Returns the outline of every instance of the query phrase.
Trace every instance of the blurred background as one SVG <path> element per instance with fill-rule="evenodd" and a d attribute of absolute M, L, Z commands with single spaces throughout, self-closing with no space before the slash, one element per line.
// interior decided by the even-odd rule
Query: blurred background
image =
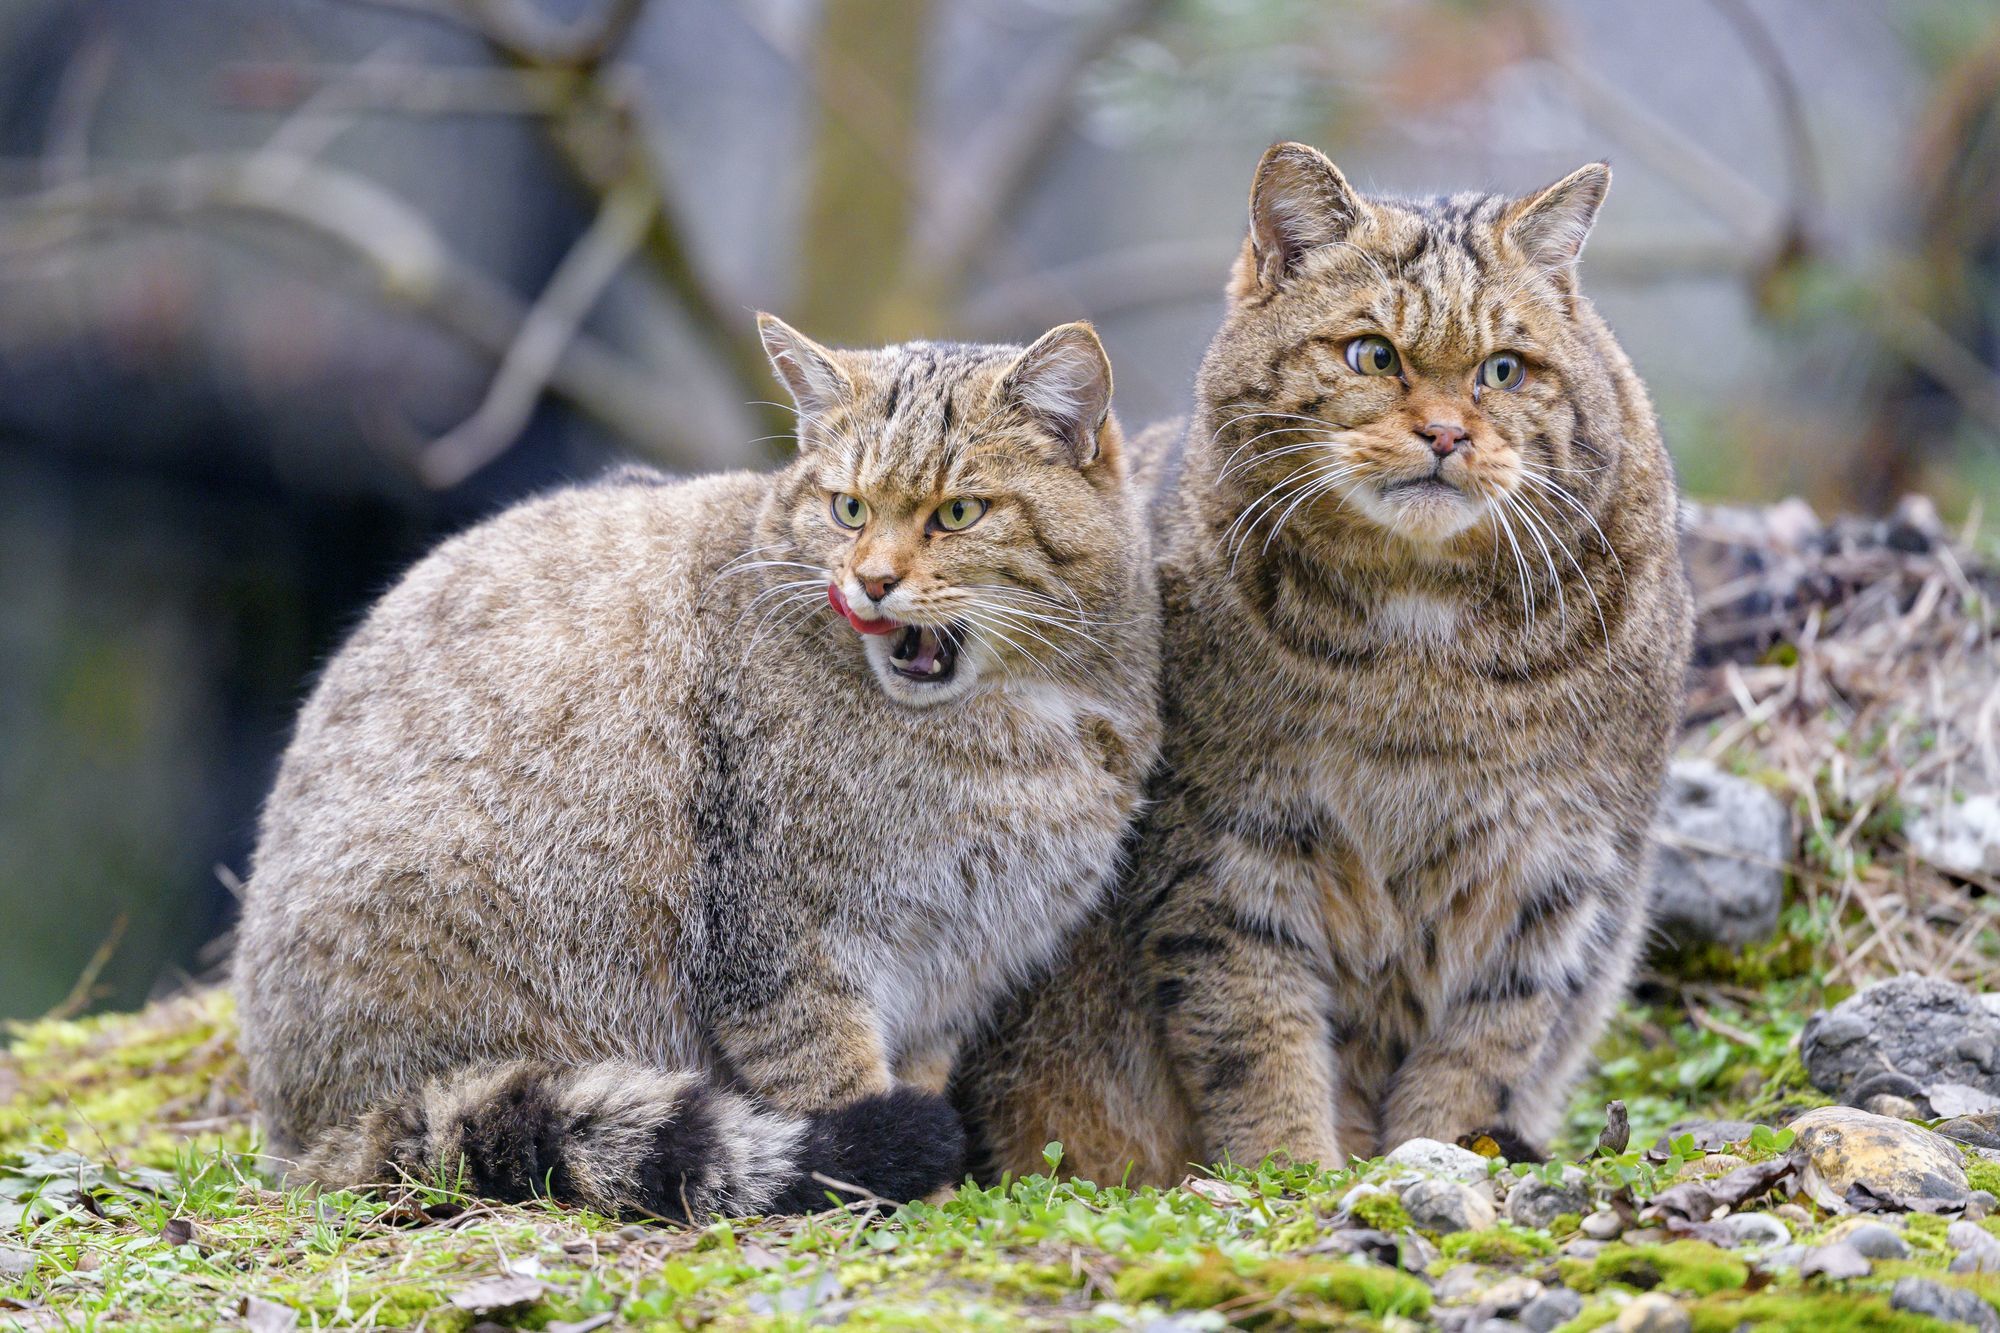
<path fill-rule="evenodd" d="M 433 540 L 526 493 L 636 455 L 677 471 L 769 463 L 786 447 L 751 316 L 770 307 L 823 341 L 866 343 L 917 335 L 1016 341 L 1078 316 L 1103 330 L 1128 426 L 1181 411 L 1241 231 L 1251 168 L 1269 141 L 1298 137 L 1324 147 L 1361 187 L 1400 194 L 1538 186 L 1596 157 L 1613 161 L 1616 183 L 1585 259 L 1585 282 L 1654 389 L 1688 491 L 1708 499 L 1804 496 L 1822 510 L 1881 511 L 1913 489 L 1962 522 L 2000 494 L 2000 5 L 1985 0 L 981 0 L 8 0 L 0 6 L 0 1018 L 132 1003 L 214 965 L 264 788 L 310 675 L 373 596 Z"/>

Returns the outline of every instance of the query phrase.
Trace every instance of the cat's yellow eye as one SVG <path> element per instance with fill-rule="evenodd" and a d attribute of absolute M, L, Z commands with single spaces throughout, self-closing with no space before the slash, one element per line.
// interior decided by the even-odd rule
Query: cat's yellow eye
<path fill-rule="evenodd" d="M 865 501 L 851 494 L 837 493 L 832 497 L 831 506 L 832 517 L 837 524 L 845 528 L 858 530 L 864 526 L 869 516 L 869 509 Z"/>
<path fill-rule="evenodd" d="M 934 513 L 932 521 L 937 529 L 949 532 L 961 531 L 975 524 L 988 510 L 988 502 L 982 499 L 955 497 L 944 501 Z"/>
<path fill-rule="evenodd" d="M 1348 366 L 1359 374 L 1374 377 L 1398 375 L 1401 370 L 1400 358 L 1392 343 L 1385 337 L 1371 334 L 1357 338 L 1347 344 L 1345 355 Z"/>
<path fill-rule="evenodd" d="M 1477 382 L 1480 387 L 1512 391 L 1521 387 L 1525 380 L 1525 363 L 1519 355 L 1511 352 L 1500 352 L 1489 357 L 1480 365 L 1477 376 Z"/>

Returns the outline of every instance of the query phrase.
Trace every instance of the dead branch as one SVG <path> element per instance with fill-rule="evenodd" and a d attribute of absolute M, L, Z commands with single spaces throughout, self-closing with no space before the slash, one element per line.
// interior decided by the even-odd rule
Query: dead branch
<path fill-rule="evenodd" d="M 430 445 L 418 458 L 419 470 L 425 481 L 436 488 L 452 487 L 503 453 L 521 434 L 581 324 L 639 243 L 658 203 L 641 182 L 612 194 L 590 227 L 567 254 L 521 325 L 479 407 L 469 418 Z"/>
<path fill-rule="evenodd" d="M 205 154 L 121 173 L 94 176 L 10 201 L 0 209 L 0 261 L 147 224 L 181 225 L 216 218 L 271 224 L 318 238 L 365 266 L 378 296 L 422 315 L 493 357 L 504 358 L 519 339 L 529 313 L 517 296 L 455 258 L 425 216 L 367 177 L 290 154 L 254 151 L 234 154 Z M 677 434 L 670 403 L 647 374 L 580 332 L 568 340 L 545 380 L 551 389 L 639 449 L 666 462 L 692 460 L 710 452 Z"/>

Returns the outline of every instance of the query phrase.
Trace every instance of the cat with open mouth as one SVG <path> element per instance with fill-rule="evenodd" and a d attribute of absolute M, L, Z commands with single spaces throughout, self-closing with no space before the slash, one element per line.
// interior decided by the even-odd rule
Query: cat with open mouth
<path fill-rule="evenodd" d="M 462 1169 L 472 1191 L 508 1200 L 539 1193 L 609 1211 L 689 1218 L 823 1208 L 830 1180 L 895 1200 L 922 1196 L 959 1178 L 963 1137 L 942 1091 L 956 1050 L 1004 988 L 1041 966 L 1108 889 L 1158 739 L 1156 609 L 1149 548 L 1110 403 L 1110 365 L 1088 325 L 1063 325 L 1028 347 L 913 343 L 871 351 L 832 350 L 765 316 L 764 346 L 799 408 L 798 456 L 781 470 L 676 481 L 643 470 L 531 500 L 442 545 L 385 597 L 328 666 L 304 709 L 261 823 L 235 966 L 245 1053 L 271 1151 L 300 1179 L 344 1186 Z"/>

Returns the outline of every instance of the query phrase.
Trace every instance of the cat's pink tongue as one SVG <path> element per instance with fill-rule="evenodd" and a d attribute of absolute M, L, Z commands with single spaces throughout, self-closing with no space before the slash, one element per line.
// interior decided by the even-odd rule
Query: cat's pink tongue
<path fill-rule="evenodd" d="M 877 635 L 889 633 L 902 628 L 898 623 L 887 618 L 864 620 L 854 613 L 837 584 L 830 583 L 828 587 L 828 601 L 859 632 L 865 635 Z"/>

